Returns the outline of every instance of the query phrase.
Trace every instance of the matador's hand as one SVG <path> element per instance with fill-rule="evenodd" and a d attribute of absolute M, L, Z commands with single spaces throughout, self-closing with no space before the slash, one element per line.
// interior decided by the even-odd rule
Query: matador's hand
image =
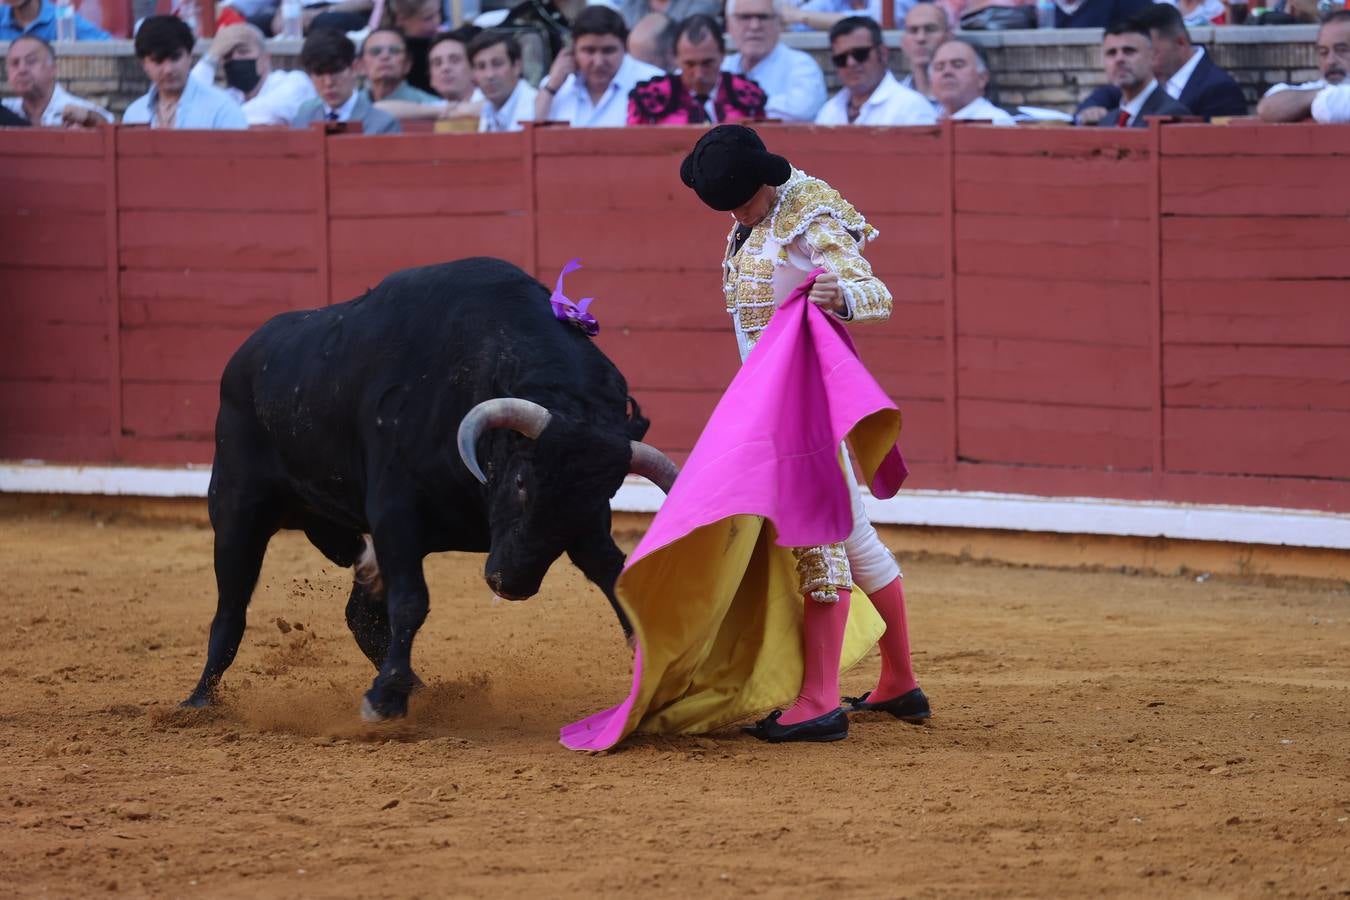
<path fill-rule="evenodd" d="M 844 313 L 846 309 L 838 275 L 832 272 L 824 272 L 815 279 L 808 295 L 808 299 L 817 306 L 840 315 Z"/>

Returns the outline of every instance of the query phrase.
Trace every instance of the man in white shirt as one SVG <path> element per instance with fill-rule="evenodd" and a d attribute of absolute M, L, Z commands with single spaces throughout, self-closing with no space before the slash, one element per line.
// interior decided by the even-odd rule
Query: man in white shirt
<path fill-rule="evenodd" d="M 520 45 L 511 34 L 489 30 L 481 33 L 470 42 L 467 52 L 472 66 L 474 79 L 485 99 L 479 122 L 479 132 L 501 132 L 522 130 L 521 122 L 533 120 L 537 91 L 521 77 L 523 65 Z"/>
<path fill-rule="evenodd" d="M 1008 113 L 991 103 L 984 95 L 989 79 L 987 63 L 974 45 L 963 39 L 953 38 L 938 47 L 929 66 L 930 82 L 936 98 L 943 105 L 943 117 L 955 120 L 987 121 L 997 125 L 1015 125 L 1014 121 Z"/>
<path fill-rule="evenodd" d="M 247 122 L 239 106 L 229 95 L 213 86 L 200 84 L 189 76 L 196 38 L 189 26 L 175 15 L 155 15 L 145 19 L 135 34 L 134 49 L 138 61 L 152 84 L 150 91 L 133 101 L 122 115 L 123 125 L 146 125 L 159 129 L 246 129 Z"/>
<path fill-rule="evenodd" d="M 724 59 L 723 70 L 754 80 L 767 94 L 766 116 L 787 121 L 812 122 L 826 100 L 825 80 L 820 68 L 809 54 L 787 47 L 780 40 L 783 25 L 780 15 L 784 0 L 727 0 L 726 11 L 728 30 L 738 51 Z"/>
<path fill-rule="evenodd" d="M 11 43 L 5 59 L 11 89 L 17 96 L 2 100 L 5 107 L 35 126 L 74 126 L 89 127 L 114 121 L 111 113 L 91 102 L 70 94 L 56 80 L 57 71 L 55 54 L 50 44 L 40 38 L 30 35 L 17 38 Z"/>
<path fill-rule="evenodd" d="M 536 118 L 541 120 L 566 121 L 574 127 L 621 127 L 626 124 L 629 95 L 638 82 L 664 75 L 662 70 L 633 58 L 626 53 L 627 28 L 618 12 L 608 6 L 588 6 L 575 18 L 572 29 L 572 44 L 560 53 L 540 87 L 536 103 Z"/>
<path fill-rule="evenodd" d="M 1109 109 L 1097 124 L 1104 127 L 1147 127 L 1146 117 L 1153 115 L 1189 116 L 1189 109 L 1167 94 L 1154 76 L 1151 34 L 1146 27 L 1130 19 L 1116 21 L 1105 29 L 1102 52 L 1107 80 L 1121 90 L 1120 106 Z"/>
<path fill-rule="evenodd" d="M 901 85 L 889 70 L 887 49 L 884 45 L 880 27 L 873 19 L 863 16 L 853 16 L 838 21 L 831 27 L 829 36 L 831 59 L 837 70 L 842 89 L 823 105 L 815 120 L 819 125 L 929 125 L 937 122 L 931 103 L 915 91 Z"/>
<path fill-rule="evenodd" d="M 1314 118 L 1320 122 L 1342 122 L 1350 119 L 1350 93 L 1347 89 L 1346 75 L 1350 68 L 1350 10 L 1338 10 L 1322 23 L 1316 39 L 1316 56 L 1321 79 L 1296 86 L 1280 83 L 1271 88 L 1257 105 L 1257 115 L 1267 122 L 1294 122 Z"/>
<path fill-rule="evenodd" d="M 941 114 L 941 105 L 933 97 L 928 75 L 928 67 L 936 49 L 951 36 L 949 20 L 943 7 L 933 2 L 921 2 L 913 6 L 905 15 L 901 45 L 910 73 L 901 81 L 902 85 L 918 92 L 930 102 L 936 114 Z"/>
<path fill-rule="evenodd" d="M 262 31 L 250 24 L 236 24 L 223 27 L 217 32 L 207 53 L 191 70 L 191 78 L 207 86 L 214 86 L 218 72 L 223 68 L 227 93 L 239 104 L 249 125 L 289 125 L 303 103 L 316 97 L 311 81 L 303 72 L 274 70 Z"/>

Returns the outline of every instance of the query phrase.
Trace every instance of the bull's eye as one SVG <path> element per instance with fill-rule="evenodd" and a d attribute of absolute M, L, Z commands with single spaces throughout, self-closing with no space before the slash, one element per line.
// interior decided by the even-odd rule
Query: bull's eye
<path fill-rule="evenodd" d="M 525 480 L 522 474 L 518 473 L 515 477 L 515 486 L 519 502 L 524 503 L 526 499 Z"/>

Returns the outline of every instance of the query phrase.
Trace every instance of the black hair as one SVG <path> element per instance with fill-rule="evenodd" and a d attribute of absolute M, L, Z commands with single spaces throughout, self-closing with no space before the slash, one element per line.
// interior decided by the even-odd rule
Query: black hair
<path fill-rule="evenodd" d="M 1131 34 L 1137 34 L 1142 36 L 1151 43 L 1152 37 L 1149 28 L 1141 23 L 1138 19 L 1130 17 L 1113 21 L 1104 29 L 1103 37 Z"/>
<path fill-rule="evenodd" d="M 515 63 L 521 60 L 522 52 L 519 42 L 513 35 L 501 31 L 485 30 L 473 38 L 467 46 L 467 55 L 470 62 L 481 52 L 494 46 L 501 45 L 505 47 L 510 62 Z"/>
<path fill-rule="evenodd" d="M 677 45 L 681 37 L 693 44 L 700 43 L 710 36 L 714 39 L 720 53 L 725 54 L 726 48 L 722 28 L 714 18 L 705 14 L 692 14 L 677 24 L 672 46 Z"/>
<path fill-rule="evenodd" d="M 1166 3 L 1155 3 L 1145 8 L 1133 16 L 1134 21 L 1150 31 L 1169 37 L 1174 37 L 1185 35 L 1189 40 L 1189 35 L 1182 15 L 1176 7 Z"/>
<path fill-rule="evenodd" d="M 299 58 L 302 69 L 307 73 L 312 75 L 335 74 L 351 67 L 354 63 L 356 56 L 356 47 L 344 32 L 329 28 L 321 28 L 311 31 L 304 41 Z"/>
<path fill-rule="evenodd" d="M 831 44 L 837 39 L 858 30 L 866 30 L 871 34 L 873 45 L 879 45 L 883 42 L 881 29 L 877 22 L 868 16 L 850 16 L 836 22 L 829 30 L 828 39 Z"/>
<path fill-rule="evenodd" d="M 177 57 L 181 52 L 192 53 L 196 40 L 190 27 L 181 19 L 173 15 L 156 15 L 145 18 L 135 35 L 134 44 L 135 54 L 138 60 L 150 59 L 156 62 Z"/>
<path fill-rule="evenodd" d="M 427 50 L 447 41 L 453 41 L 461 44 L 466 47 L 484 30 L 469 23 L 452 30 L 438 33 L 431 40 Z"/>
<path fill-rule="evenodd" d="M 614 9 L 601 5 L 586 6 L 576 17 L 571 30 L 573 40 L 588 35 L 611 35 L 617 37 L 626 47 L 629 32 L 621 15 Z"/>

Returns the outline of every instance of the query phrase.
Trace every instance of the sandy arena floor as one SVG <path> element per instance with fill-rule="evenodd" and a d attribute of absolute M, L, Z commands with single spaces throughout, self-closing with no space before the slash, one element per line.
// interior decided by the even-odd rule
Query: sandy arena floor
<path fill-rule="evenodd" d="M 493 603 L 480 578 L 481 557 L 446 555 L 428 561 L 434 604 L 414 657 L 430 689 L 415 699 L 412 718 L 395 729 L 368 729 L 357 718 L 358 699 L 373 674 L 342 621 L 349 579 L 293 533 L 274 541 L 224 708 L 206 717 L 175 710 L 199 674 L 214 597 L 208 529 L 96 520 L 89 513 L 0 516 L 0 674 L 0 894 L 19 896 L 343 897 L 840 896 L 844 897 L 1165 896 L 1350 896 L 1350 591 L 1306 583 L 1266 584 L 968 565 L 924 558 L 906 563 L 917 664 L 937 717 L 924 729 L 866 716 L 843 744 L 769 747 L 730 731 L 700 738 L 638 738 L 610 755 L 575 755 L 555 743 L 559 725 L 620 699 L 629 678 L 625 648 L 604 599 L 564 562 L 530 603 Z M 871 687 L 875 656 L 844 678 L 846 692 Z"/>

